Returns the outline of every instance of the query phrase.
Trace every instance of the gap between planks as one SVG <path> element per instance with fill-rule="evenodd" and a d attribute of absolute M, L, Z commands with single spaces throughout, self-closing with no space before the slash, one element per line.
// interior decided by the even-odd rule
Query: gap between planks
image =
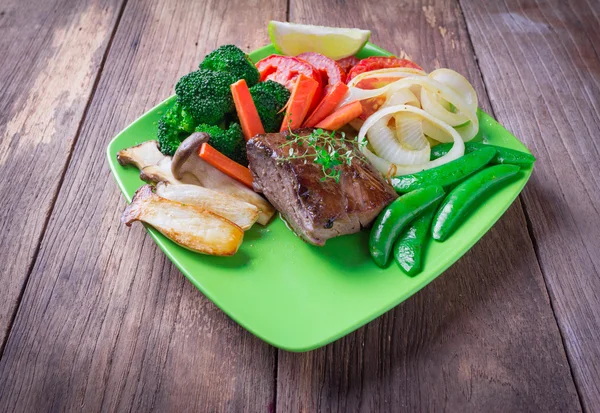
<path fill-rule="evenodd" d="M 532 267 L 537 266 L 540 270 L 540 274 L 544 279 L 544 286 L 540 286 L 540 294 L 542 297 L 545 289 L 548 302 L 554 318 L 555 324 L 559 332 L 561 340 L 560 345 L 556 339 L 557 352 L 561 345 L 566 356 L 566 350 L 564 338 L 558 324 L 557 316 L 554 310 L 553 303 L 548 290 L 548 283 L 542 271 L 540 257 L 537 250 L 537 245 L 529 227 L 529 216 L 526 211 L 523 197 L 521 194 L 518 199 L 523 206 L 522 210 L 525 221 L 528 226 L 527 235 L 523 234 L 525 238 L 529 237 L 537 263 L 535 262 L 533 256 L 531 256 L 531 263 Z M 483 89 L 483 94 L 488 98 L 490 114 L 496 117 L 496 111 L 490 99 L 490 90 L 485 80 L 475 48 L 472 36 L 467 23 L 466 25 L 466 20 L 461 2 L 458 0 L 456 2 L 460 17 L 464 24 L 469 44 L 465 46 L 470 50 L 475 61 L 474 67 L 481 78 L 481 82 Z M 569 365 L 569 371 L 573 385 L 577 394 L 580 408 L 584 409 L 581 400 L 581 396 L 576 384 L 570 359 L 565 357 Z M 317 410 L 321 409 L 321 396 L 317 397 Z M 326 359 L 331 358 L 328 348 L 324 349 Z M 363 328 L 369 329 L 370 323 Z M 324 379 L 321 382 L 321 389 L 324 384 Z M 551 320 L 549 324 L 551 325 Z"/>
<path fill-rule="evenodd" d="M 32 272 L 34 267 L 37 262 L 39 252 L 51 217 L 54 211 L 57 199 L 73 155 L 75 147 L 80 136 L 83 125 L 96 92 L 98 84 L 114 39 L 117 29 L 119 25 L 128 0 L 122 0 L 113 28 L 109 36 L 108 42 L 97 71 L 95 77 L 89 96 L 75 132 L 72 144 L 67 155 L 67 160 L 64 165 L 57 185 L 51 201 L 48 213 L 45 218 L 39 237 L 36 243 L 35 250 L 22 286 L 17 299 L 17 304 L 8 322 L 7 332 L 0 346 L 0 359 L 3 357 L 6 344 L 11 336 L 12 328 L 18 312 L 20 308 L 23 296 L 28 284 Z"/>
<path fill-rule="evenodd" d="M 575 379 L 575 372 L 573 366 L 573 362 L 567 350 L 567 341 L 559 324 L 554 303 L 551 297 L 547 279 L 541 261 L 537 241 L 533 232 L 533 226 L 529 214 L 528 208 L 525 202 L 520 198 L 523 196 L 519 194 L 523 211 L 527 226 L 527 231 L 531 240 L 540 271 L 542 274 L 546 291 L 554 319 L 558 329 L 562 344 L 566 357 L 571 375 L 581 408 L 585 412 L 585 407 L 583 397 Z"/>
<path fill-rule="evenodd" d="M 75 146 L 79 138 L 82 126 L 86 120 L 91 103 L 95 96 L 98 84 L 103 72 L 108 55 L 112 48 L 113 41 L 128 1 L 123 0 L 120 6 L 115 23 L 109 37 L 108 43 L 102 57 L 100 65 L 96 73 L 93 85 L 77 128 L 72 145 L 67 155 L 67 160 L 61 173 L 58 186 L 53 195 L 48 214 L 45 219 L 26 277 L 18 297 L 17 306 L 10 319 L 6 336 L 0 347 L 0 359 L 3 355 L 5 346 L 9 338 L 16 315 L 19 310 L 24 292 L 26 288 L 32 271 L 37 261 L 39 250 L 50 219 L 54 211 L 57 198 L 68 168 L 71 162 Z M 528 233 L 534 249 L 540 270 L 544 276 L 544 283 L 555 321 L 558 325 L 555 309 L 549 294 L 546 278 L 540 260 L 537 242 L 532 232 L 529 214 L 526 206 L 522 199 L 522 195 L 519 195 L 527 223 Z M 481 70 L 478 57 L 473 45 L 469 28 L 465 24 L 468 36 L 469 46 L 475 58 L 475 62 L 483 82 L 485 94 L 489 98 L 487 83 L 484 75 Z M 274 388 L 273 412 L 277 412 L 278 355 L 281 350 L 275 349 L 273 378 Z M 563 332 L 558 328 L 570 368 L 573 374 L 571 359 L 566 351 Z M 290 0 L 286 0 L 286 21 L 289 21 L 290 9 Z M 462 18 L 466 22 L 461 2 L 457 1 Z M 492 115 L 496 117 L 494 103 L 490 100 Z M 582 402 L 579 388 L 575 385 L 580 403 Z"/>
<path fill-rule="evenodd" d="M 581 408 L 585 412 L 582 395 L 575 379 L 575 375 L 572 358 L 567 350 L 566 340 L 559 324 L 554 303 L 551 297 L 547 279 L 540 256 L 538 244 L 534 233 L 527 205 L 521 192 L 518 196 L 527 225 L 527 232 L 532 244 L 538 266 L 543 278 L 545 289 L 554 320 L 556 325 L 561 339 L 561 343 L 568 363 L 571 376 Z M 463 10 L 462 0 L 457 0 L 458 7 L 465 25 L 470 48 L 473 55 L 476 65 L 481 77 L 485 93 L 488 99 L 492 113 L 493 118 L 497 119 L 495 104 L 489 94 L 486 77 L 481 69 L 478 56 L 472 41 L 472 35 Z"/>

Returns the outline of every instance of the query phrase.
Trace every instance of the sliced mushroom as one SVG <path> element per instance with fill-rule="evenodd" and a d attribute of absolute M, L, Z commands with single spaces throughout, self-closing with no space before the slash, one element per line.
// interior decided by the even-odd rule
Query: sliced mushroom
<path fill-rule="evenodd" d="M 174 156 L 171 168 L 174 177 L 184 183 L 199 184 L 204 187 L 234 196 L 257 207 L 260 211 L 258 222 L 263 225 L 267 224 L 274 214 L 275 210 L 270 203 L 258 194 L 236 180 L 223 173 L 201 159 L 198 154 L 201 145 L 209 140 L 209 135 L 205 133 L 193 133 L 181 143 Z"/>
<path fill-rule="evenodd" d="M 124 166 L 129 164 L 133 164 L 140 170 L 148 166 L 155 165 L 165 158 L 166 156 L 161 153 L 158 146 L 158 142 L 155 140 L 151 140 L 119 151 L 117 155 L 117 161 Z"/>
<path fill-rule="evenodd" d="M 142 221 L 152 226 L 168 238 L 180 245 L 193 251 L 206 254 L 222 256 L 228 256 L 236 253 L 243 240 L 243 230 L 232 222 L 216 214 L 193 205 L 186 205 L 160 197 L 154 193 L 149 185 L 143 185 L 135 194 L 131 204 L 126 208 L 121 218 L 121 222 L 129 226 L 135 221 Z"/>
<path fill-rule="evenodd" d="M 148 183 L 152 183 L 167 182 L 174 184 L 180 183 L 173 175 L 171 171 L 172 161 L 171 157 L 164 157 L 158 164 L 154 165 L 150 165 L 143 168 L 140 172 L 140 179 Z"/>
<path fill-rule="evenodd" d="M 117 157 L 118 163 L 124 166 L 130 164 L 135 165 L 140 171 L 140 178 L 146 182 L 151 183 L 156 183 L 165 181 L 172 183 L 180 182 L 172 176 L 171 169 L 172 157 L 163 155 L 159 150 L 158 143 L 155 139 L 138 145 L 127 148 L 118 152 Z"/>
<path fill-rule="evenodd" d="M 156 194 L 160 197 L 185 204 L 197 206 L 212 212 L 233 222 L 244 230 L 248 230 L 257 220 L 259 215 L 259 211 L 257 207 L 242 200 L 224 193 L 220 193 L 210 189 L 195 185 L 183 184 L 179 184 L 175 185 L 164 182 L 160 182 L 156 187 Z"/>

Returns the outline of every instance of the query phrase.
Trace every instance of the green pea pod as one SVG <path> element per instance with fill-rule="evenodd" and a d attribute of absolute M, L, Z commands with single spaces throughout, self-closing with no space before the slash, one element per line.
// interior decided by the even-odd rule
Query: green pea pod
<path fill-rule="evenodd" d="M 484 148 L 463 156 L 455 160 L 431 169 L 426 170 L 416 173 L 392 178 L 391 183 L 394 188 L 397 192 L 404 193 L 420 188 L 428 186 L 440 186 L 445 187 L 453 184 L 476 172 L 489 163 L 492 158 L 496 155 L 496 149 L 491 148 Z"/>
<path fill-rule="evenodd" d="M 474 142 L 467 142 L 465 145 L 465 153 L 469 153 L 489 147 L 493 147 L 497 152 L 496 156 L 491 160 L 490 164 L 510 164 L 525 167 L 532 165 L 537 160 L 534 156 L 528 153 L 504 147 Z M 452 146 L 452 142 L 447 144 L 440 144 L 432 147 L 431 152 L 430 159 L 434 160 L 448 153 Z"/>
<path fill-rule="evenodd" d="M 439 241 L 445 241 L 462 222 L 465 216 L 469 213 L 472 206 L 476 205 L 487 191 L 499 185 L 516 174 L 520 168 L 515 165 L 497 165 L 486 168 L 466 180 L 454 188 L 443 201 L 433 220 L 432 231 L 432 237 Z"/>
<path fill-rule="evenodd" d="M 437 203 L 427 209 L 420 217 L 416 218 L 402 235 L 396 241 L 393 248 L 395 261 L 409 276 L 414 276 L 421 272 L 422 268 L 422 252 L 428 237 L 430 228 L 436 209 Z"/>
<path fill-rule="evenodd" d="M 433 204 L 442 199 L 445 194 L 444 189 L 436 185 L 431 187 L 421 188 L 404 195 L 398 198 L 382 211 L 376 219 L 370 234 L 369 243 L 369 247 L 370 253 L 375 263 L 382 268 L 388 264 L 393 244 L 403 229 L 416 217 Z"/>

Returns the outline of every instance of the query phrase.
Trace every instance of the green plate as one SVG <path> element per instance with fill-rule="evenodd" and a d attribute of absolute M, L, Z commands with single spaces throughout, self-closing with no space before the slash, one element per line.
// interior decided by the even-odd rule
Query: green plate
<path fill-rule="evenodd" d="M 368 231 L 329 240 L 324 248 L 306 244 L 287 229 L 279 217 L 266 227 L 256 225 L 245 234 L 245 239 L 238 253 L 233 257 L 214 257 L 197 254 L 180 247 L 149 227 L 151 237 L 186 277 L 204 294 L 233 319 L 256 336 L 277 347 L 291 351 L 307 351 L 327 344 L 351 332 L 407 299 L 432 281 L 457 260 L 482 237 L 514 201 L 528 180 L 531 169 L 521 171 L 519 178 L 492 195 L 469 218 L 449 240 L 443 243 L 431 242 L 425 253 L 423 273 L 413 278 L 406 275 L 393 263 L 388 269 L 380 269 L 372 261 L 368 252 Z M 173 98 L 169 98 L 142 116 L 113 139 L 107 149 L 108 162 L 119 186 L 128 201 L 144 182 L 139 179 L 139 171 L 133 166 L 122 167 L 116 162 L 116 155 L 119 150 L 155 138 L 157 120 Z M 484 112 L 479 111 L 480 127 L 479 140 L 520 150 L 528 150 L 516 138 Z M 386 51 L 368 43 L 359 56 L 390 55 Z M 273 46 L 266 46 L 249 54 L 256 61 L 275 52 Z"/>

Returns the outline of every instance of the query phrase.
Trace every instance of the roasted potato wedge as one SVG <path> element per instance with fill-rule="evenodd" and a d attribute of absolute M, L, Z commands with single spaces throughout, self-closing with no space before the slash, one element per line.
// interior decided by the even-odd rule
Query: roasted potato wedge
<path fill-rule="evenodd" d="M 121 222 L 129 226 L 135 221 L 142 221 L 152 226 L 168 238 L 180 245 L 190 250 L 205 254 L 221 256 L 230 256 L 236 253 L 243 240 L 244 232 L 240 227 L 228 220 L 211 212 L 196 206 L 183 204 L 160 197 L 153 192 L 151 186 L 145 184 L 135 194 L 131 204 L 125 210 L 121 218 Z"/>
<path fill-rule="evenodd" d="M 225 218 L 233 222 L 244 230 L 248 230 L 256 221 L 259 215 L 259 211 L 257 207 L 232 196 L 206 188 L 195 185 L 183 184 L 169 184 L 165 182 L 160 182 L 156 187 L 156 194 L 163 198 L 182 203 L 197 206 L 212 212 Z"/>

